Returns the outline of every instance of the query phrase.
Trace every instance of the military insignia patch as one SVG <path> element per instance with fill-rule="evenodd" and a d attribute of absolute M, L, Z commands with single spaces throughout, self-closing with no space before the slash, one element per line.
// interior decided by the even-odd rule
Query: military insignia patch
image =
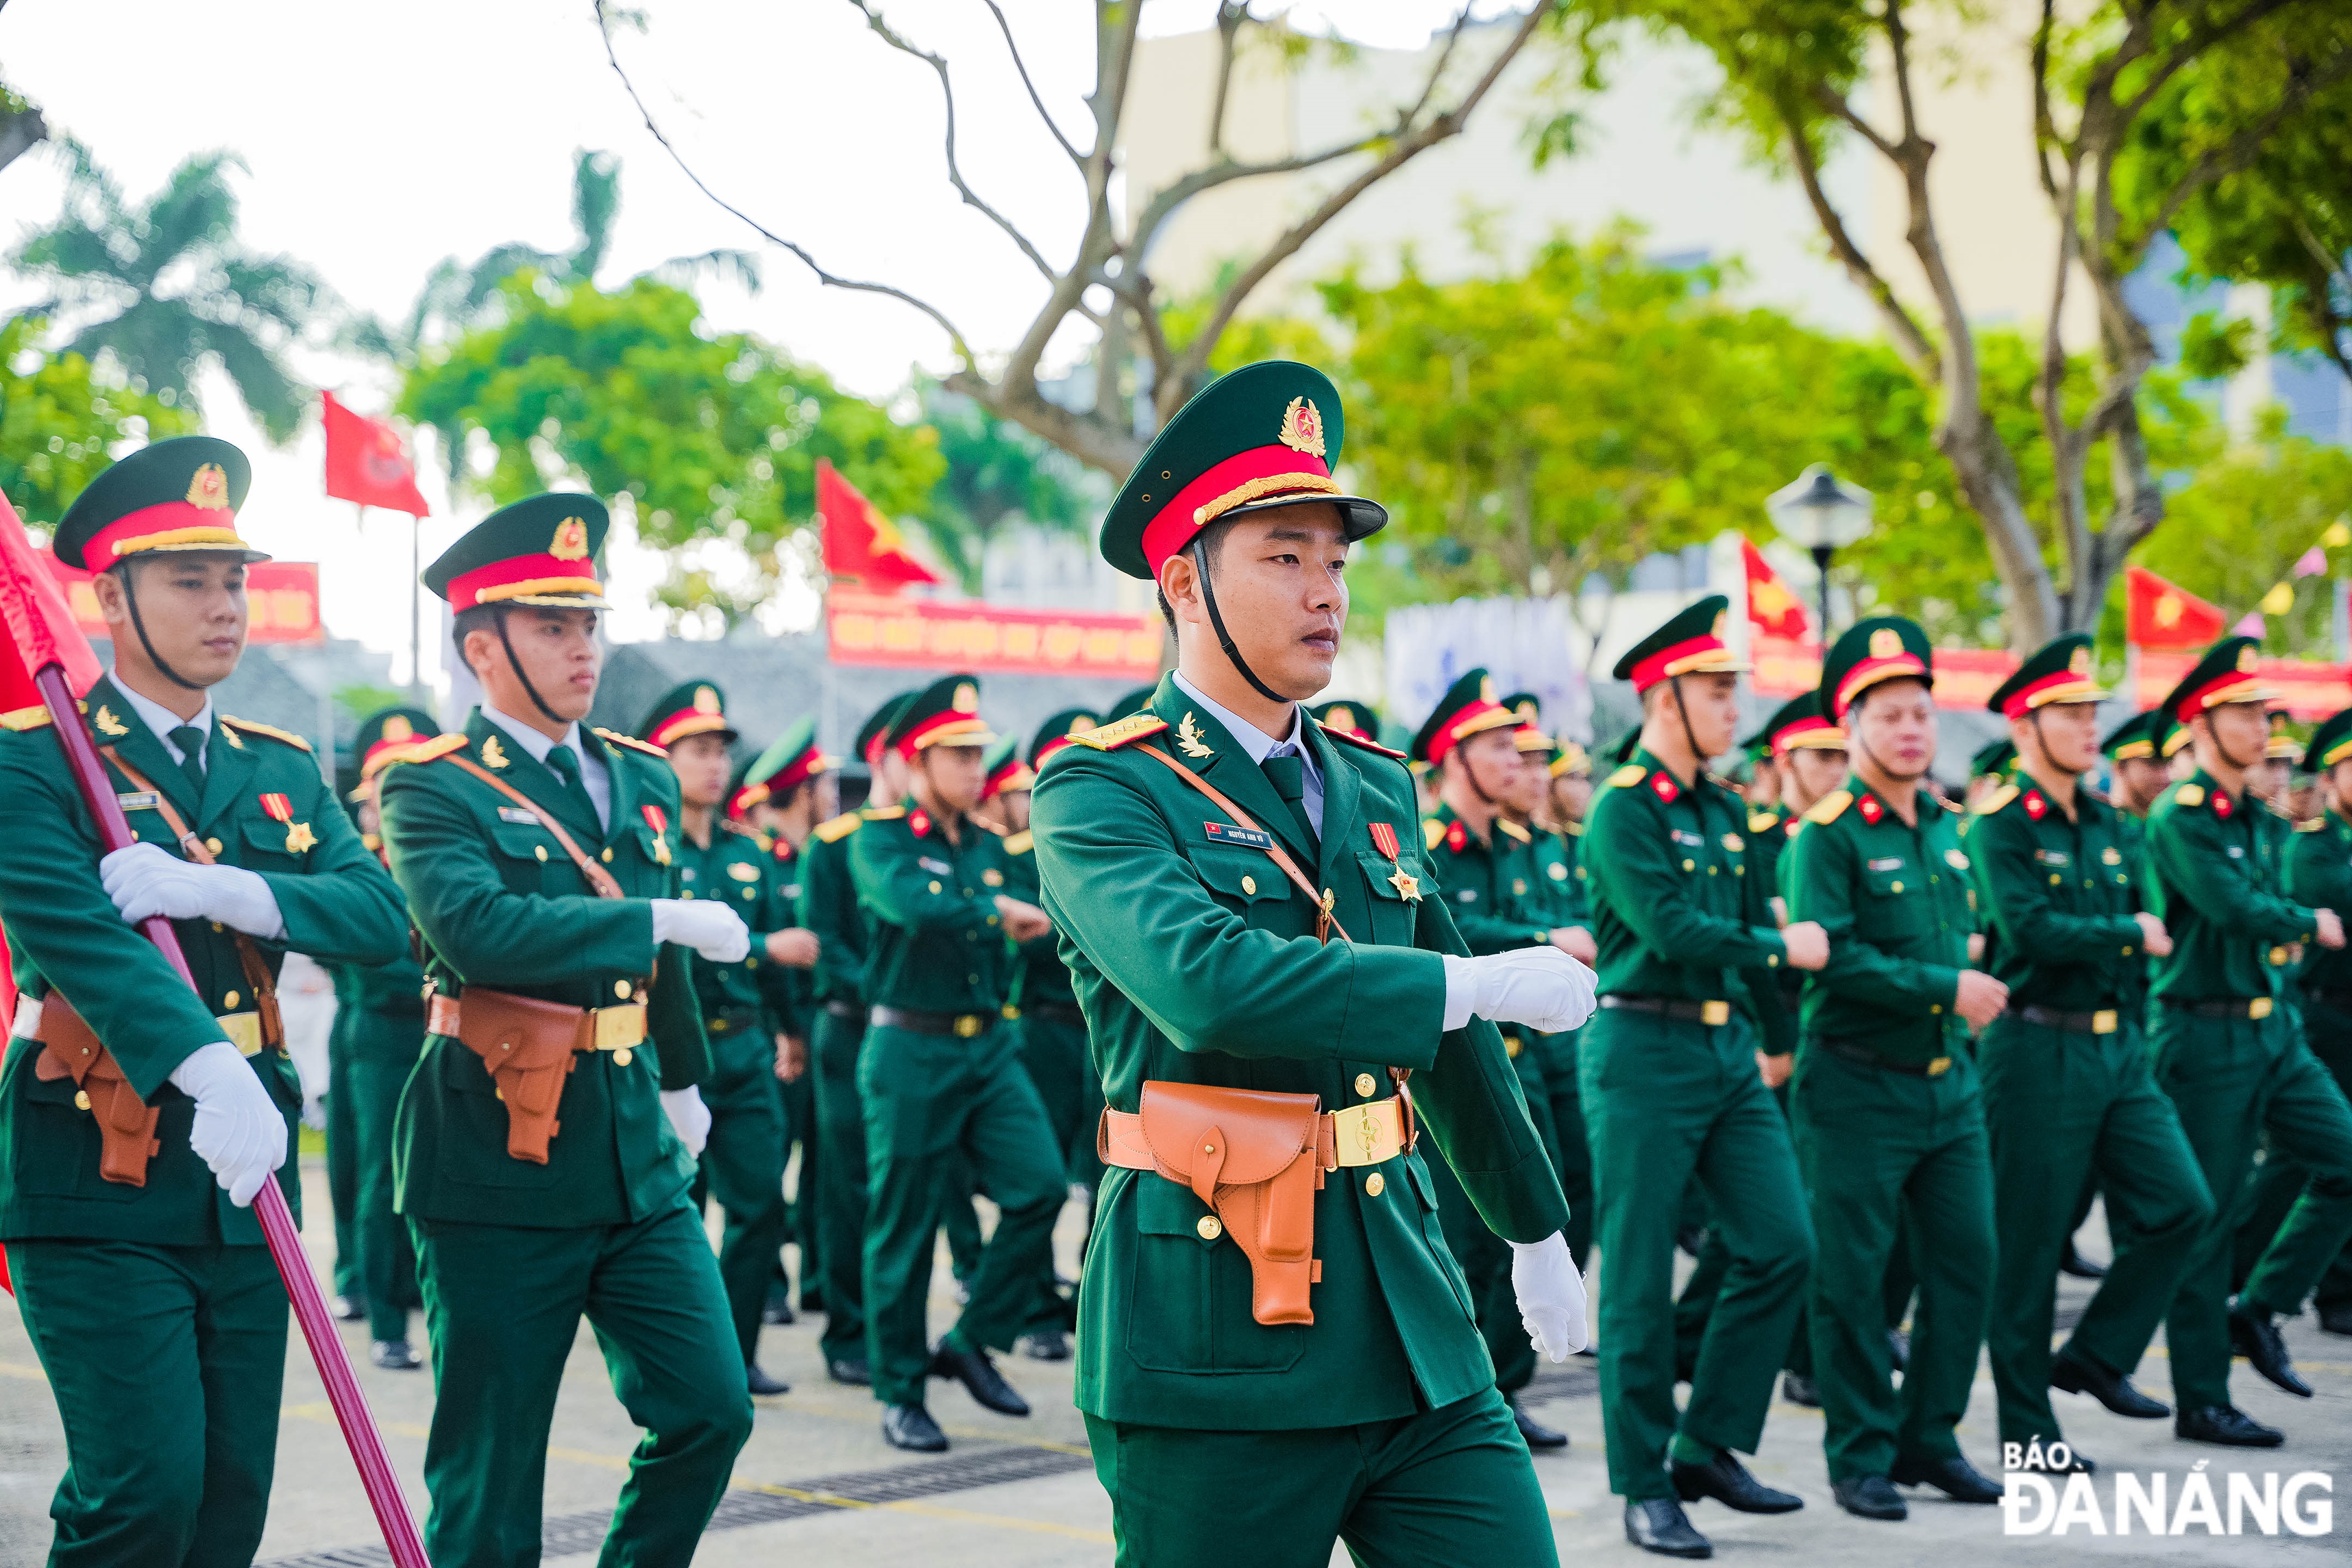
<path fill-rule="evenodd" d="M 1677 799 L 1681 791 L 1670 773 L 1662 771 L 1651 776 L 1652 788 L 1663 802 L 1671 804 Z"/>
<path fill-rule="evenodd" d="M 648 803 L 641 806 L 641 813 L 646 822 L 654 834 L 653 849 L 654 858 L 657 865 L 667 866 L 671 863 L 672 856 L 666 838 L 667 821 L 666 811 L 658 805 Z"/>
<path fill-rule="evenodd" d="M 930 829 L 931 820 L 924 810 L 918 808 L 908 815 L 908 820 L 910 830 L 919 838 L 927 837 Z"/>
<path fill-rule="evenodd" d="M 1851 791 L 1841 789 L 1831 793 L 1807 810 L 1801 820 L 1822 825 L 1832 823 L 1854 802 L 1854 797 Z"/>
<path fill-rule="evenodd" d="M 2256 656 L 2253 644 L 2250 643 L 2241 647 L 2237 656 L 2237 669 L 2242 673 L 2251 673 L 2256 668 Z"/>
<path fill-rule="evenodd" d="M 1492 704 L 1497 701 L 1496 683 L 1490 675 L 1481 680 L 1480 696 L 1483 701 Z"/>
<path fill-rule="evenodd" d="M 747 882 L 755 882 L 760 879 L 761 874 L 759 868 L 754 865 L 740 862 L 730 862 L 727 868 L 729 875 L 739 881 Z"/>
<path fill-rule="evenodd" d="M 1168 728 L 1164 721 L 1148 712 L 1139 712 L 1087 731 L 1072 731 L 1070 738 L 1073 742 L 1097 751 L 1108 751 L 1138 739 L 1156 733 Z"/>
<path fill-rule="evenodd" d="M 585 560 L 589 555 L 587 530 L 583 519 L 575 516 L 565 519 L 556 527 L 547 553 L 560 560 L 572 561 Z"/>
<path fill-rule="evenodd" d="M 1458 819 L 1446 826 L 1444 842 L 1449 849 L 1458 854 L 1464 851 L 1468 842 L 1468 837 L 1465 825 Z"/>
<path fill-rule="evenodd" d="M 1278 433 L 1278 439 L 1284 446 L 1320 458 L 1326 457 L 1326 443 L 1320 412 L 1311 400 L 1302 396 L 1293 398 L 1286 407 Z"/>
<path fill-rule="evenodd" d="M 110 737 L 121 737 L 129 734 L 130 731 L 112 712 L 109 706 L 101 703 L 94 717 L 95 726 L 101 734 Z"/>
<path fill-rule="evenodd" d="M 2047 802 L 2036 792 L 2028 792 L 2023 798 L 2025 810 L 2030 818 L 2038 822 L 2048 811 Z"/>
<path fill-rule="evenodd" d="M 717 715 L 722 711 L 720 700 L 713 688 L 707 686 L 697 687 L 692 701 L 692 707 L 697 713 L 706 715 Z"/>
<path fill-rule="evenodd" d="M 964 714 L 976 713 L 979 710 L 979 699 L 976 685 L 971 682 L 962 682 L 957 686 L 952 695 L 951 703 L 954 711 Z"/>
<path fill-rule="evenodd" d="M 1885 814 L 1885 808 L 1874 796 L 1864 795 L 1859 798 L 1858 810 L 1865 823 L 1874 826 Z"/>
<path fill-rule="evenodd" d="M 2175 800 L 2178 805 L 2193 808 L 2203 804 L 2205 794 L 2202 786 L 2192 784 L 2183 784 L 2175 793 Z"/>
<path fill-rule="evenodd" d="M 2213 809 L 2217 816 L 2226 819 L 2231 816 L 2233 811 L 2231 796 L 2225 792 L 2217 791 L 2213 796 Z"/>
<path fill-rule="evenodd" d="M 2001 809 L 2019 796 L 2019 788 L 2014 784 L 2005 784 L 1979 803 L 1975 809 L 1975 815 L 1988 816 Z"/>
<path fill-rule="evenodd" d="M 381 729 L 380 740 L 385 742 L 400 742 L 411 740 L 415 735 L 414 727 L 406 718 L 395 713 L 386 718 Z"/>
<path fill-rule="evenodd" d="M 204 510 L 226 510 L 228 506 L 226 476 L 221 465 L 207 463 L 198 467 L 192 479 L 185 499 L 187 503 Z"/>
<path fill-rule="evenodd" d="M 509 765 L 509 761 L 498 737 L 492 736 L 486 739 L 481 748 L 482 760 L 485 765 L 494 770 L 501 770 Z"/>
<path fill-rule="evenodd" d="M 1727 851 L 1737 853 L 1745 849 L 1745 841 L 1739 834 L 1726 831 L 1721 837 L 1720 843 Z"/>
<path fill-rule="evenodd" d="M 1199 758 L 1213 754 L 1213 750 L 1202 741 L 1194 715 L 1189 711 L 1181 719 L 1177 731 L 1178 748 L 1188 757 Z"/>
<path fill-rule="evenodd" d="M 1424 821 L 1423 826 L 1425 849 L 1433 851 L 1445 837 L 1446 831 L 1444 826 L 1433 817 Z"/>
<path fill-rule="evenodd" d="M 1751 811 L 1748 816 L 1748 830 L 1754 833 L 1763 833 L 1774 826 L 1777 819 L 1769 811 Z"/>
<path fill-rule="evenodd" d="M 1905 651 L 1900 634 L 1892 626 L 1882 626 L 1874 631 L 1869 640 L 1869 656 L 1874 658 L 1892 658 L 1901 657 Z"/>

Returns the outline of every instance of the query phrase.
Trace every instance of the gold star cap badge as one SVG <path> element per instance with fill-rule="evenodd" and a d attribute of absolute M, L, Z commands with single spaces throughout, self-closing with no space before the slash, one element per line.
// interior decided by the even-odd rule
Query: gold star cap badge
<path fill-rule="evenodd" d="M 696 688 L 692 700 L 692 707 L 697 713 L 713 715 L 720 713 L 722 705 L 716 690 L 707 685 Z"/>
<path fill-rule="evenodd" d="M 226 471 L 220 464 L 205 463 L 195 468 L 185 500 L 187 503 L 204 510 L 225 510 L 228 509 L 227 480 Z"/>
<path fill-rule="evenodd" d="M 552 536 L 548 553 L 558 559 L 569 561 L 586 560 L 589 554 L 587 529 L 583 519 L 575 516 L 568 517 L 559 523 Z"/>
<path fill-rule="evenodd" d="M 1905 650 L 1900 634 L 1894 627 L 1883 626 L 1873 631 L 1869 643 L 1869 654 L 1872 658 L 1891 658 L 1902 657 Z"/>
<path fill-rule="evenodd" d="M 979 700 L 976 686 L 969 681 L 958 685 L 952 696 L 952 708 L 959 713 L 977 713 L 979 707 Z"/>
<path fill-rule="evenodd" d="M 1322 417 L 1315 404 L 1304 396 L 1293 398 L 1286 408 L 1277 437 L 1283 445 L 1318 458 L 1327 456 Z"/>
<path fill-rule="evenodd" d="M 414 738 L 414 727 L 404 716 L 394 714 L 385 720 L 381 729 L 380 741 L 406 741 Z"/>

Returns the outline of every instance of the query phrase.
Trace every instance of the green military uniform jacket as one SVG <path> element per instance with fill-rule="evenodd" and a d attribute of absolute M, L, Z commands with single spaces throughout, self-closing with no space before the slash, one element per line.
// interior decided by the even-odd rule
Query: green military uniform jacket
<path fill-rule="evenodd" d="M 2300 905 L 2336 910 L 2339 914 L 2352 912 L 2352 828 L 2340 812 L 2331 809 L 2316 819 L 2298 825 L 2287 850 L 2284 882 L 2285 894 Z M 2352 949 L 2326 949 L 2314 942 L 2307 946 L 2296 979 L 2299 988 L 2336 994 L 2339 1011 L 2344 994 L 2352 992 Z"/>
<path fill-rule="evenodd" d="M 724 966 L 697 957 L 693 965 L 694 987 L 719 1079 L 736 1081 L 750 1077 L 758 1088 L 773 1071 L 775 1034 L 790 1032 L 792 994 L 786 976 L 793 972 L 770 961 L 764 946 L 767 936 L 792 924 L 792 910 L 782 896 L 770 843 L 745 826 L 721 819 L 715 822 L 708 847 L 697 845 L 681 828 L 671 836 L 681 900 L 719 899 L 737 910 L 750 930 L 750 949 L 743 960 Z"/>
<path fill-rule="evenodd" d="M 2126 841 L 2126 815 L 2085 789 L 2077 789 L 2072 817 L 2027 776 L 1985 798 L 1977 808 L 1965 851 L 1987 940 L 1981 967 L 2009 986 L 2011 1007 L 2036 1006 L 2062 1012 L 2136 1014 L 2147 960 L 2135 914 L 2139 900 Z"/>
<path fill-rule="evenodd" d="M 782 1032 L 805 1042 L 809 1037 L 814 1005 L 814 980 L 812 969 L 767 963 L 762 947 L 767 931 L 754 931 L 753 956 L 760 958 L 763 992 Z M 784 837 L 769 838 L 767 873 L 774 931 L 799 925 L 803 879 L 807 862 L 803 853 Z"/>
<path fill-rule="evenodd" d="M 1801 1016 L 1805 1037 L 1833 1039 L 1874 1052 L 1893 1063 L 1916 1067 L 1951 1057 L 1967 1040 L 1966 1025 L 1954 1009 L 1960 973 L 1969 967 L 1968 938 L 1975 930 L 1968 855 L 1960 848 L 1956 811 L 1924 789 L 1914 799 L 1917 826 L 1909 826 L 1856 777 L 1809 810 L 1789 847 L 1791 921 L 1818 921 L 1829 937 L 1831 952 L 1825 968 L 1807 977 Z"/>
<path fill-rule="evenodd" d="M 60 988 L 109 1049 L 141 1098 L 159 1109 L 158 1146 L 142 1187 L 106 1182 L 100 1173 L 101 1135 L 68 1077 L 43 1082 L 35 1074 L 37 1043 L 11 1038 L 0 1080 L 0 1239 L 87 1237 L 163 1245 L 261 1245 L 258 1220 L 230 1203 L 189 1144 L 195 1104 L 167 1081 L 192 1051 L 229 1036 L 218 1017 L 256 1009 L 232 933 L 205 920 L 173 922 L 198 987 L 193 993 L 138 929 L 124 923 L 100 883 L 98 832 L 43 717 L 0 731 L 0 787 L 7 827 L 0 836 L 0 908 L 18 988 L 30 997 Z M 396 958 L 406 935 L 397 891 L 325 783 L 307 745 L 269 728 L 216 717 L 205 745 L 205 783 L 200 801 L 169 752 L 108 679 L 100 679 L 83 702 L 89 733 L 153 783 L 222 864 L 258 872 L 268 884 L 285 923 L 279 941 L 256 942 L 273 977 L 289 949 L 333 963 L 381 963 Z M 153 800 L 109 767 L 130 825 L 140 839 L 181 854 Z M 302 1101 L 295 1070 L 281 1048 L 251 1059 L 292 1126 Z M 282 1191 L 299 1215 L 299 1165 L 290 1159 L 278 1173 Z M 286 818 L 273 816 L 263 796 L 284 796 Z"/>
<path fill-rule="evenodd" d="M 1455 928 L 1473 953 L 1483 955 L 1549 942 L 1549 905 L 1540 889 L 1532 835 L 1528 829 L 1496 816 L 1484 842 L 1443 801 L 1423 825 L 1424 849 Z"/>
<path fill-rule="evenodd" d="M 2263 829 L 2258 819 L 2268 814 L 2259 804 L 2224 793 L 2203 770 L 2167 788 L 2151 808 L 2147 829 L 2147 908 L 2165 922 L 2174 950 L 2154 963 L 2153 994 L 2171 1003 L 2278 997 L 2284 993 L 2287 946 L 2314 939 L 2315 910 L 2281 894 L 2279 837 Z"/>
<path fill-rule="evenodd" d="M 904 806 L 865 812 L 866 825 L 848 840 L 850 867 L 869 935 L 863 989 L 867 1005 L 945 1013 L 997 1013 L 1005 1003 L 1011 978 L 1011 952 L 994 900 L 1007 887 L 1007 859 L 1001 837 L 971 818 L 960 825 L 961 844 L 950 843 L 943 827 L 910 799 Z"/>
<path fill-rule="evenodd" d="M 1577 877 L 1578 841 L 1581 831 L 1580 825 L 1562 831 L 1531 829 L 1530 851 L 1537 875 L 1532 880 L 1537 900 L 1556 927 L 1586 924 L 1589 920 L 1581 884 Z"/>
<path fill-rule="evenodd" d="M 1745 836 L 1748 868 L 1741 879 L 1746 916 L 1755 925 L 1777 928 L 1787 907 L 1780 869 L 1794 823 L 1778 807 L 1748 809 Z M 1752 1013 L 1767 1055 L 1782 1056 L 1797 1047 L 1802 973 L 1790 968 L 1773 967 L 1748 976 Z"/>
<path fill-rule="evenodd" d="M 1444 953 L 1466 954 L 1416 835 L 1414 785 L 1402 761 L 1307 724 L 1304 742 L 1325 784 L 1320 842 L 1308 842 L 1269 778 L 1214 719 L 1200 712 L 1169 679 L 1143 713 L 1107 728 L 1046 759 L 1034 794 L 1033 823 L 1045 906 L 1059 930 L 1108 1106 L 1134 1112 L 1147 1079 L 1313 1095 L 1329 1111 L 1392 1094 L 1388 1068 L 1411 1068 L 1413 1103 L 1488 1226 L 1505 1238 L 1531 1243 L 1563 1228 L 1568 1210 L 1496 1031 L 1481 1019 L 1445 1033 Z M 1444 1243 L 1428 1173 L 1418 1153 L 1333 1173 L 1316 1200 L 1314 1324 L 1263 1326 L 1252 1318 L 1249 1262 L 1190 1189 L 1155 1174 L 1115 1167 L 1105 1179 L 1081 1293 L 1076 1402 L 1085 1413 L 1111 1421 L 1227 1431 L 1324 1427 L 1407 1417 L 1491 1388 L 1495 1372 L 1475 1328 L 1467 1288 Z M 1332 911 L 1351 940 L 1316 941 L 1314 906 L 1262 850 L 1203 826 L 1230 819 L 1174 773 L 1118 738 L 1140 734 L 1163 752 L 1189 713 L 1204 754 L 1180 759 L 1253 816 L 1332 898 Z"/>
<path fill-rule="evenodd" d="M 379 783 L 385 846 L 426 950 L 426 975 L 441 993 L 460 997 L 467 984 L 585 1008 L 615 1005 L 645 991 L 649 1005 L 647 1040 L 635 1051 L 580 1053 L 564 1082 L 547 1165 L 508 1154 L 508 1116 L 482 1059 L 452 1037 L 431 1035 L 402 1099 L 394 1136 L 399 1212 L 411 1218 L 544 1228 L 583 1228 L 638 1222 L 656 1212 L 690 1184 L 694 1163 L 658 1105 L 659 1091 L 701 1085 L 711 1070 L 688 950 L 667 943 L 656 954 L 648 900 L 679 895 L 677 780 L 659 752 L 609 731 L 582 731 L 582 744 L 603 759 L 611 783 L 609 827 L 599 825 L 556 776 L 476 709 L 457 742 L 446 736 L 384 771 Z M 600 899 L 551 833 L 502 795 L 458 768 L 436 746 L 457 750 L 521 792 L 614 875 L 625 897 Z"/>
<path fill-rule="evenodd" d="M 799 880 L 798 923 L 816 934 L 820 952 L 812 974 L 814 999 L 819 1005 L 834 1003 L 864 1006 L 866 959 L 870 935 L 851 874 L 849 838 L 865 825 L 869 812 L 862 810 L 839 816 L 814 829 L 805 848 Z"/>
<path fill-rule="evenodd" d="M 1050 932 L 1017 944 L 1011 1003 L 1017 1011 L 1041 1004 L 1070 1007 L 1077 1005 L 1070 974 L 1060 955 L 1058 932 Z M 1042 898 L 1033 832 L 1026 830 L 1007 836 L 1002 842 L 1006 857 L 1006 893 L 1017 900 L 1038 904 Z"/>

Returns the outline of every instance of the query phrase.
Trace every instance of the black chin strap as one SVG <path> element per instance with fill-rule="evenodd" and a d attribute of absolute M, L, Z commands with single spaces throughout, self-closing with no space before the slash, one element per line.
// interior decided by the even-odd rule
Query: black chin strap
<path fill-rule="evenodd" d="M 2260 754 L 2252 762 L 2242 762 L 2232 754 L 2223 742 L 2218 727 L 2213 725 L 2209 713 L 2207 717 L 2209 737 L 2215 751 L 2224 761 L 2242 773 L 2247 773 L 2268 759 Z M 2268 738 L 2266 733 L 2263 744 L 2266 752 Z"/>
<path fill-rule="evenodd" d="M 137 636 L 148 658 L 155 668 L 173 684 L 191 691 L 199 691 L 205 689 L 180 676 L 156 651 L 146 629 L 137 603 L 132 583 L 133 568 L 126 563 L 120 576 L 124 600 Z"/>
<path fill-rule="evenodd" d="M 2088 769 L 2063 769 L 2058 766 L 2052 755 L 2042 726 L 2042 710 L 2038 708 L 2030 710 L 2028 717 L 2034 734 L 2043 764 L 2053 771 L 2066 773 L 2079 780 Z"/>
<path fill-rule="evenodd" d="M 1708 759 L 1699 746 L 1688 717 L 1680 685 L 1680 675 L 1670 677 L 1670 684 L 1678 719 L 1684 730 L 1693 760 L 1695 776 L 1704 773 Z"/>
<path fill-rule="evenodd" d="M 509 610 L 501 605 L 494 617 L 498 632 L 511 669 L 538 710 L 551 722 L 561 725 L 570 722 L 549 707 L 523 670 L 512 647 L 508 632 Z"/>
<path fill-rule="evenodd" d="M 1486 789 L 1478 776 L 1474 761 L 1466 750 L 1456 750 L 1462 764 L 1464 776 L 1472 791 L 1484 805 L 1500 815 L 1502 811 L 1501 804 Z"/>
<path fill-rule="evenodd" d="M 1293 700 L 1275 691 L 1257 677 L 1243 658 L 1224 624 L 1215 600 L 1202 546 L 1197 537 L 1190 548 L 1204 604 L 1223 652 L 1234 667 L 1255 690 L 1271 701 L 1286 705 Z"/>

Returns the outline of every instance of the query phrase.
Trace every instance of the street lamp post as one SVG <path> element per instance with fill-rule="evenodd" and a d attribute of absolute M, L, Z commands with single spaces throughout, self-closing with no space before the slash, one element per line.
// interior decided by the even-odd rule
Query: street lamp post
<path fill-rule="evenodd" d="M 1831 611 L 1830 568 L 1836 551 L 1854 543 L 1866 535 L 1872 527 L 1873 500 L 1871 493 L 1837 479 L 1824 464 L 1810 465 L 1796 480 L 1766 499 L 1766 509 L 1780 534 L 1810 553 L 1819 572 L 1820 639 L 1824 651 L 1829 645 Z"/>

